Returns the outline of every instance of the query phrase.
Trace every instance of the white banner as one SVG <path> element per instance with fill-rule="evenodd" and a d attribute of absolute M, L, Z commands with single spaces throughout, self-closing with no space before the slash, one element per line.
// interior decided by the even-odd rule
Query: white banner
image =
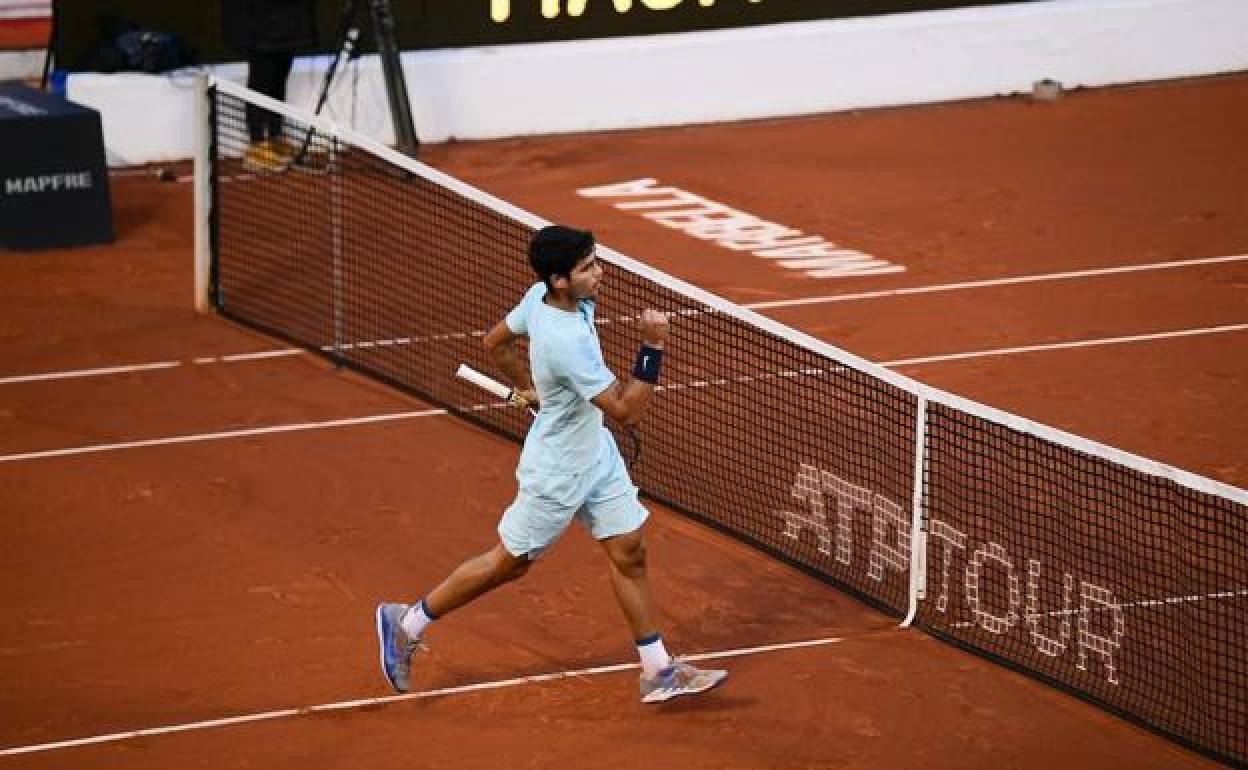
<path fill-rule="evenodd" d="M 0 0 L 0 20 L 7 19 L 33 19 L 50 18 L 52 14 L 52 0 Z"/>

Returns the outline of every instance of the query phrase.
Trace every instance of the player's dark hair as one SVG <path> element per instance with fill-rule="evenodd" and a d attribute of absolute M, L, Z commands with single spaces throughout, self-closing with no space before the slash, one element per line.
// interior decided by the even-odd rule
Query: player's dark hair
<path fill-rule="evenodd" d="M 578 261 L 588 256 L 593 252 L 595 241 L 592 232 L 561 225 L 551 225 L 539 229 L 531 239 L 528 251 L 530 263 L 534 271 L 551 290 L 551 278 L 556 275 L 568 276 Z"/>

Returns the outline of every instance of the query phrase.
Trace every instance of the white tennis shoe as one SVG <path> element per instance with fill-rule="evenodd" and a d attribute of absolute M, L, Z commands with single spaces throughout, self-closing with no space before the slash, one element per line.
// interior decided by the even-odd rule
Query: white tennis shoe
<path fill-rule="evenodd" d="M 382 673 L 393 689 L 401 693 L 408 692 L 410 684 L 409 678 L 411 657 L 419 649 L 426 649 L 421 639 L 411 639 L 403 628 L 401 622 L 410 605 L 394 603 L 379 604 L 376 610 L 376 627 L 378 638 Z"/>
<path fill-rule="evenodd" d="M 704 671 L 677 659 L 666 668 L 661 670 L 653 677 L 646 677 L 644 672 L 640 679 L 640 693 L 642 703 L 659 703 L 681 695 L 694 694 L 706 691 L 720 684 L 727 676 L 727 671 L 709 669 Z"/>

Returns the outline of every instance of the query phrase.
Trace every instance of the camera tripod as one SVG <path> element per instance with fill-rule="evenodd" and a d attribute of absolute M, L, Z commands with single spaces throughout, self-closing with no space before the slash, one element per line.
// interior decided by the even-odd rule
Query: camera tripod
<path fill-rule="evenodd" d="M 388 101 L 398 149 L 406 155 L 416 157 L 419 143 L 416 137 L 406 84 L 395 36 L 395 20 L 388 0 L 368 0 L 373 32 L 382 64 Z M 346 62 L 359 56 L 357 48 L 363 19 L 362 6 L 365 0 L 346 0 L 336 40 L 336 54 L 325 74 L 314 113 L 319 114 L 326 103 L 333 80 L 339 70 Z M 310 133 L 299 153 L 300 158 L 305 156 L 310 138 Z"/>

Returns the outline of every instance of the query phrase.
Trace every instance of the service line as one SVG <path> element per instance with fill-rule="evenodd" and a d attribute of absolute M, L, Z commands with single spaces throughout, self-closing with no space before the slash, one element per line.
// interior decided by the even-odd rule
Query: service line
<path fill-rule="evenodd" d="M 1156 270 L 1162 270 L 1243 261 L 1248 260 L 1248 254 L 1112 267 L 1010 277 L 977 281 L 942 284 L 865 292 L 768 301 L 744 304 L 744 307 L 755 310 L 765 310 L 809 305 L 868 300 L 910 295 L 996 287 L 1000 286 L 1049 281 L 1054 281 Z"/>
<path fill-rule="evenodd" d="M 0 456 L 0 463 L 14 462 L 147 447 L 231 439 L 271 434 L 351 426 L 365 424 L 446 415 L 446 409 L 428 409 L 331 420 L 288 424 L 206 433 L 182 435 L 130 441 L 27 452 Z"/>

